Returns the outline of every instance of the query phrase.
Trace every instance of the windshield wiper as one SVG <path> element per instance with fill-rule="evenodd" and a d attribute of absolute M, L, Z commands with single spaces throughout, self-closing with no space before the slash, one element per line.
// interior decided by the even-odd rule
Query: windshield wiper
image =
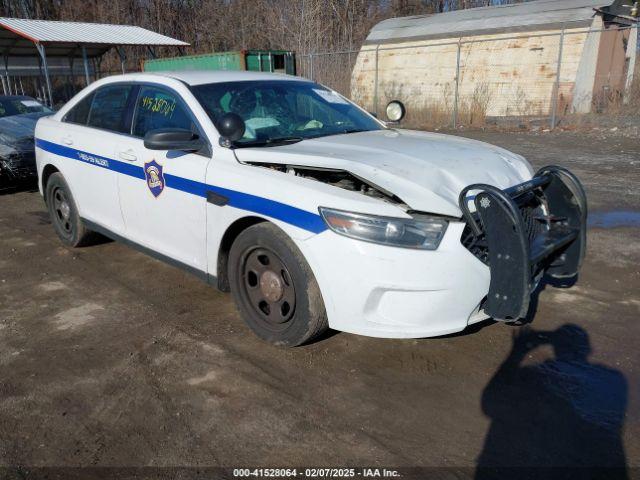
<path fill-rule="evenodd" d="M 374 130 L 366 129 L 357 129 L 353 128 L 355 129 L 343 129 L 341 130 L 328 133 L 321 134 L 310 137 L 308 138 L 321 138 L 339 135 L 355 133 L 366 132 L 372 131 Z"/>
<path fill-rule="evenodd" d="M 305 139 L 302 137 L 279 137 L 277 138 L 270 138 L 265 140 L 249 142 L 238 143 L 234 146 L 239 147 L 250 147 L 273 146 L 284 145 L 297 143 Z"/>
<path fill-rule="evenodd" d="M 363 129 L 357 129 L 353 128 L 355 129 L 346 129 L 341 132 L 341 133 L 346 134 L 357 133 L 370 131 L 371 130 Z"/>

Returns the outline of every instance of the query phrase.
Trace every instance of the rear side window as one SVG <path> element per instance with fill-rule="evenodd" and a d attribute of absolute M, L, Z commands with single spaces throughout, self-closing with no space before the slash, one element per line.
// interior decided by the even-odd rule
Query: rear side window
<path fill-rule="evenodd" d="M 111 85 L 100 88 L 96 91 L 91 105 L 87 125 L 93 127 L 120 133 L 128 133 L 125 124 L 129 96 L 133 88 L 133 85 Z"/>
<path fill-rule="evenodd" d="M 86 125 L 89 115 L 90 110 L 94 95 L 94 92 L 85 97 L 75 106 L 68 112 L 64 118 L 65 123 L 66 122 L 83 125 Z"/>
<path fill-rule="evenodd" d="M 143 137 L 148 131 L 163 128 L 177 128 L 186 129 L 197 133 L 197 128 L 188 112 L 179 99 L 176 94 L 158 87 L 147 86 L 141 88 L 140 93 L 137 100 L 136 113 L 133 123 L 133 135 L 139 137 Z"/>

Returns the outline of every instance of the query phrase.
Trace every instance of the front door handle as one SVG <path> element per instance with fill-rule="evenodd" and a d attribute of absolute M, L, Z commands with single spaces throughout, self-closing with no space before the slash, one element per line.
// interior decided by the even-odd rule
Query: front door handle
<path fill-rule="evenodd" d="M 124 152 L 119 152 L 118 156 L 122 159 L 127 161 L 132 162 L 137 160 L 137 157 L 133 151 L 129 150 Z"/>
<path fill-rule="evenodd" d="M 68 136 L 61 138 L 61 142 L 66 145 L 73 145 L 73 139 L 70 137 Z"/>

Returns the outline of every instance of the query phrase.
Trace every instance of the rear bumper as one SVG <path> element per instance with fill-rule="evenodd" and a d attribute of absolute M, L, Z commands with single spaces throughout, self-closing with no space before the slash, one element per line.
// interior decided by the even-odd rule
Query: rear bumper
<path fill-rule="evenodd" d="M 545 274 L 557 279 L 569 279 L 577 276 L 586 250 L 586 231 L 587 201 L 584 189 L 575 175 L 562 167 L 548 166 L 542 169 L 529 181 L 504 190 L 485 184 L 473 184 L 462 190 L 459 200 L 460 207 L 469 227 L 463 240 L 468 248 L 490 268 L 491 279 L 487 300 L 483 310 L 496 320 L 512 320 L 524 317 L 527 313 L 531 294 L 540 278 Z M 469 197 L 470 192 L 478 192 L 475 196 Z M 471 212 L 470 201 L 476 212 Z"/>

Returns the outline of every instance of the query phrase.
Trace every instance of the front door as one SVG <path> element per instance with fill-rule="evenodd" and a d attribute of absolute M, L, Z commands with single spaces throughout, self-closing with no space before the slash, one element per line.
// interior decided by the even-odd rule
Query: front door
<path fill-rule="evenodd" d="M 198 193 L 205 181 L 206 169 L 211 157 L 202 154 L 177 151 L 165 151 L 149 150 L 144 147 L 143 137 L 148 131 L 163 128 L 183 128 L 201 133 L 193 115 L 177 93 L 165 87 L 153 85 L 144 85 L 140 87 L 132 122 L 131 136 L 117 145 L 116 158 L 138 168 L 139 176 L 120 175 L 118 181 L 120 201 L 127 238 L 162 255 L 201 272 L 206 272 L 206 198 Z"/>

